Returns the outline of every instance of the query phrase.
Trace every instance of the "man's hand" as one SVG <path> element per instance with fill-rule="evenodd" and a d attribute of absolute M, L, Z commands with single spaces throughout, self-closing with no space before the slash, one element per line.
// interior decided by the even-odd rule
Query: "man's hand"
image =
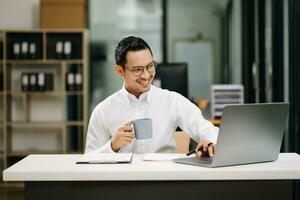
<path fill-rule="evenodd" d="M 121 127 L 117 130 L 117 133 L 113 136 L 112 140 L 111 145 L 113 151 L 117 152 L 124 146 L 132 142 L 132 141 L 135 137 L 133 130 L 133 128 L 128 125 L 131 123 L 128 123 Z"/>
<path fill-rule="evenodd" d="M 204 140 L 200 142 L 197 146 L 196 150 L 199 150 L 197 151 L 196 152 L 196 156 L 199 157 L 206 156 L 213 157 L 215 152 L 215 146 L 216 148 L 215 144 L 207 140 Z"/>

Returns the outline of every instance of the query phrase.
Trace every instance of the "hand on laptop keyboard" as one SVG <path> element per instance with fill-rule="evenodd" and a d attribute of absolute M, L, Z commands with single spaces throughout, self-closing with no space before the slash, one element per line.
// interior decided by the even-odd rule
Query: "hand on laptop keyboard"
<path fill-rule="evenodd" d="M 202 157 L 207 156 L 212 157 L 214 156 L 215 148 L 216 147 L 215 144 L 207 140 L 204 140 L 200 142 L 197 146 L 196 151 L 195 149 L 196 153 L 196 157 Z"/>

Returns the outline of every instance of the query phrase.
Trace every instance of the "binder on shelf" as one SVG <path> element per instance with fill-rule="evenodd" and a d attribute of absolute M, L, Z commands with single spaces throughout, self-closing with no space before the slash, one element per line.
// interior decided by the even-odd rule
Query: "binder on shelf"
<path fill-rule="evenodd" d="M 68 137 L 67 135 L 68 139 L 68 150 L 71 151 L 76 151 L 78 149 L 77 130 L 78 127 L 74 126 L 69 126 L 67 129 Z"/>
<path fill-rule="evenodd" d="M 4 86 L 3 81 L 3 72 L 0 72 L 0 91 L 3 91 L 3 84 Z"/>
<path fill-rule="evenodd" d="M 67 119 L 70 121 L 82 121 L 83 119 L 83 96 L 80 94 L 70 94 L 72 95 L 67 95 Z M 72 64 L 68 66 L 68 70 L 66 74 L 66 90 L 69 91 L 77 91 L 82 90 L 83 86 L 82 75 L 82 65 Z M 83 138 L 82 134 L 83 130 L 82 126 L 72 126 L 68 127 L 68 140 L 69 148 L 73 151 L 83 150 L 83 146 L 82 142 Z"/>
<path fill-rule="evenodd" d="M 46 73 L 45 76 L 45 90 L 48 91 L 53 91 L 54 89 L 54 74 L 52 73 Z"/>
<path fill-rule="evenodd" d="M 38 76 L 38 90 L 41 91 L 53 91 L 54 89 L 54 77 L 53 73 L 48 73 L 40 72 Z"/>
<path fill-rule="evenodd" d="M 50 32 L 52 33 L 47 33 L 46 38 L 48 46 L 47 47 L 47 58 L 50 59 L 82 59 L 83 53 L 82 48 L 83 44 L 82 42 L 83 36 L 81 32 L 71 32 L 67 33 L 55 32 Z"/>
<path fill-rule="evenodd" d="M 71 65 L 69 66 L 69 70 L 66 74 L 66 90 L 69 91 L 82 91 L 83 87 L 83 83 L 82 66 L 80 65 Z"/>
<path fill-rule="evenodd" d="M 55 46 L 56 59 L 71 59 L 72 51 L 72 42 L 67 40 L 63 41 L 64 40 L 58 40 L 60 41 L 56 41 Z"/>
<path fill-rule="evenodd" d="M 84 140 L 83 136 L 84 130 L 82 126 L 78 127 L 78 129 L 77 133 L 78 137 L 77 140 L 78 138 L 78 142 L 77 145 L 78 143 L 78 147 L 77 149 L 82 152 L 84 151 Z"/>
<path fill-rule="evenodd" d="M 76 106 L 77 111 L 76 116 L 76 120 L 78 121 L 82 121 L 83 119 L 83 96 L 81 95 L 77 95 Z"/>
<path fill-rule="evenodd" d="M 36 51 L 36 43 L 30 43 L 29 46 L 29 58 L 32 59 L 36 59 L 37 58 Z"/>
<path fill-rule="evenodd" d="M 45 79 L 46 76 L 44 72 L 39 72 L 37 78 L 38 76 L 37 84 L 38 82 L 37 87 L 37 89 L 40 91 L 45 91 L 46 89 L 46 79 L 45 81 L 46 77 Z"/>
<path fill-rule="evenodd" d="M 29 80 L 30 76 L 29 78 L 29 73 L 22 73 L 21 76 L 21 87 L 22 91 L 29 91 Z"/>
<path fill-rule="evenodd" d="M 62 59 L 63 58 L 62 54 L 63 56 L 63 42 L 61 41 L 57 41 L 56 44 L 55 48 L 56 52 L 56 58 L 58 59 Z"/>
<path fill-rule="evenodd" d="M 26 41 L 22 41 L 21 46 L 21 55 L 22 59 L 28 59 L 28 54 L 29 52 L 28 47 L 29 49 L 28 45 L 28 42 Z"/>
<path fill-rule="evenodd" d="M 30 73 L 29 78 L 29 91 L 36 91 L 37 89 L 37 73 Z"/>
<path fill-rule="evenodd" d="M 67 95 L 67 120 L 70 121 L 77 121 L 77 111 L 78 113 L 77 106 L 77 96 L 79 95 Z"/>
<path fill-rule="evenodd" d="M 53 91 L 54 89 L 54 75 L 53 73 L 37 72 L 35 73 L 22 73 L 21 76 L 21 90 L 25 92 L 28 91 L 35 92 L 40 91 L 38 92 L 45 91 Z"/>
<path fill-rule="evenodd" d="M 72 45 L 71 41 L 65 41 L 64 44 L 64 58 L 67 59 L 71 59 L 72 49 Z"/>
<path fill-rule="evenodd" d="M 0 60 L 4 59 L 3 58 L 3 52 L 4 54 L 3 47 L 3 41 L 0 41 Z M 0 38 L 0 40 L 1 40 L 1 39 Z"/>
<path fill-rule="evenodd" d="M 13 46 L 13 58 L 16 59 L 20 59 L 20 43 L 14 43 Z"/>
<path fill-rule="evenodd" d="M 75 75 L 75 90 L 78 91 L 82 91 L 82 86 L 83 88 L 82 82 L 83 82 L 82 78 L 82 74 L 81 70 L 78 70 Z"/>
<path fill-rule="evenodd" d="M 8 59 L 41 59 L 43 56 L 43 33 L 41 32 L 9 32 L 7 35 L 7 45 L 8 43 L 7 50 L 8 50 L 6 54 Z"/>
<path fill-rule="evenodd" d="M 68 95 L 67 98 L 67 117 L 69 121 L 82 121 L 83 119 L 83 96 L 81 95 Z M 70 150 L 73 151 L 83 150 L 83 143 L 82 145 L 83 138 L 82 134 L 83 130 L 82 126 L 72 126 L 68 127 L 68 141 Z"/>
<path fill-rule="evenodd" d="M 74 91 L 75 89 L 75 73 L 70 71 L 66 73 L 66 90 L 69 91 Z"/>
<path fill-rule="evenodd" d="M 68 150 L 72 152 L 73 151 L 83 151 L 83 130 L 82 126 L 70 126 L 67 128 L 68 140 Z"/>

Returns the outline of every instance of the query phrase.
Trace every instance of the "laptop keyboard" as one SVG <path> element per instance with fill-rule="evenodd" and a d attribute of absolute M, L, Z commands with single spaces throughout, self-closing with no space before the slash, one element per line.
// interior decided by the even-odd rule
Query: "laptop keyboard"
<path fill-rule="evenodd" d="M 212 163 L 213 159 L 214 158 L 208 157 L 202 157 L 198 158 L 196 157 L 192 157 L 194 158 L 190 158 L 197 163 L 198 162 L 206 164 L 208 164 L 208 165 Z"/>

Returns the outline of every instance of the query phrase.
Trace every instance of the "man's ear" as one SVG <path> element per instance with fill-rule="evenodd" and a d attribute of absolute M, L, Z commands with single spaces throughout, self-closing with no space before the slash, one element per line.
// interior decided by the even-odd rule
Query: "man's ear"
<path fill-rule="evenodd" d="M 122 66 L 118 65 L 115 66 L 115 71 L 119 76 L 124 77 L 124 70 Z"/>

